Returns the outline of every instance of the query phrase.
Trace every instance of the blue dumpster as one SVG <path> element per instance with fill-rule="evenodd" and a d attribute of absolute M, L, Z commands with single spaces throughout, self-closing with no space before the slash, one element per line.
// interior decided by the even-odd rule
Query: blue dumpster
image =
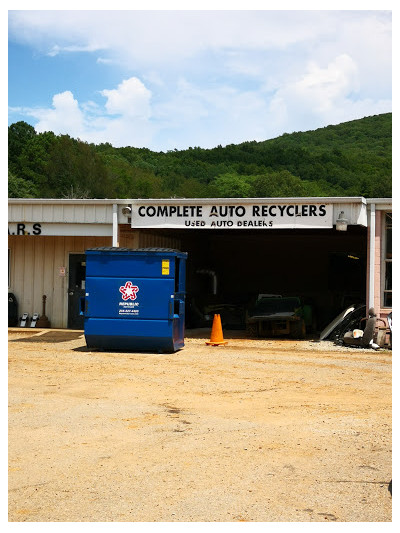
<path fill-rule="evenodd" d="M 139 351 L 174 352 L 184 346 L 185 297 L 185 272 L 187 254 L 176 250 L 157 248 L 132 249 L 111 247 L 86 249 L 86 285 L 84 323 L 84 331 L 87 347 L 114 350 Z"/>

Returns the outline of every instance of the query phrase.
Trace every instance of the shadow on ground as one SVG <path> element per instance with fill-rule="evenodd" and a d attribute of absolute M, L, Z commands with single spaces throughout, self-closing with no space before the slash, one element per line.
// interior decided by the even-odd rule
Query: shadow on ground
<path fill-rule="evenodd" d="M 14 339 L 10 339 L 10 342 L 45 343 L 43 342 L 54 343 L 66 342 L 83 338 L 83 331 L 79 330 L 50 331 L 34 331 L 30 332 L 28 331 L 24 331 L 12 332 L 18 335 L 25 336 Z"/>

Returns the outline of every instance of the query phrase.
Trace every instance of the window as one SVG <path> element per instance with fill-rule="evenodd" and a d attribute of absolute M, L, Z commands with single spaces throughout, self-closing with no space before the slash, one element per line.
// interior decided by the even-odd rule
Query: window
<path fill-rule="evenodd" d="M 383 307 L 392 307 L 392 213 L 385 213 L 385 222 L 383 246 L 383 271 L 384 275 L 383 286 Z"/>

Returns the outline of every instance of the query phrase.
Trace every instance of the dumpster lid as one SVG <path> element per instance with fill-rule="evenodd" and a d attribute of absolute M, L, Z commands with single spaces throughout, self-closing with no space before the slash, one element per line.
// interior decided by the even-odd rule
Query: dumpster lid
<path fill-rule="evenodd" d="M 113 247 L 97 247 L 93 248 L 86 249 L 86 252 L 94 252 L 98 251 L 103 252 L 118 252 L 137 253 L 135 252 L 144 253 L 142 252 L 149 253 L 167 253 L 182 254 L 187 255 L 187 253 L 176 249 L 168 248 L 157 247 L 139 248 L 131 249 L 133 248 Z"/>

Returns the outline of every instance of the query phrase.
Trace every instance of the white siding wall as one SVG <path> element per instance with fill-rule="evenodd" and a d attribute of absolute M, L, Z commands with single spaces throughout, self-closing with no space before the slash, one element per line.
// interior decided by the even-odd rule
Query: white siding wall
<path fill-rule="evenodd" d="M 17 236 L 9 235 L 10 261 L 10 283 L 9 292 L 14 293 L 17 299 L 19 316 L 26 311 L 31 317 L 34 312 L 42 314 L 42 297 L 46 294 L 46 314 L 50 321 L 53 328 L 67 328 L 68 312 L 68 270 L 70 253 L 83 253 L 87 248 L 102 246 L 112 246 L 111 237 L 51 236 Z M 122 238 L 121 246 L 136 247 L 163 247 L 180 249 L 180 239 L 154 234 L 129 231 Z M 66 267 L 66 276 L 60 276 L 60 267 Z"/>
<path fill-rule="evenodd" d="M 100 246 L 111 246 L 111 239 L 107 237 L 89 237 L 15 236 L 9 236 L 10 260 L 10 283 L 9 292 L 15 293 L 18 303 L 18 310 L 20 317 L 24 311 L 32 315 L 35 311 L 42 315 L 42 297 L 46 294 L 46 314 L 54 328 L 62 328 L 67 327 L 68 307 L 68 272 L 69 252 L 82 253 L 88 248 Z M 59 267 L 67 267 L 65 278 L 59 274 Z"/>
<path fill-rule="evenodd" d="M 49 203 L 41 203 L 37 201 L 30 203 L 18 203 L 18 200 L 14 200 L 13 203 L 9 203 L 8 218 L 9 222 L 31 222 L 54 223 L 87 223 L 110 224 L 112 221 L 112 203 L 108 204 L 97 204 L 91 203 L 89 199 L 87 204 L 83 203 L 72 203 L 72 201 L 62 203 L 59 201 L 53 204 Z"/>

